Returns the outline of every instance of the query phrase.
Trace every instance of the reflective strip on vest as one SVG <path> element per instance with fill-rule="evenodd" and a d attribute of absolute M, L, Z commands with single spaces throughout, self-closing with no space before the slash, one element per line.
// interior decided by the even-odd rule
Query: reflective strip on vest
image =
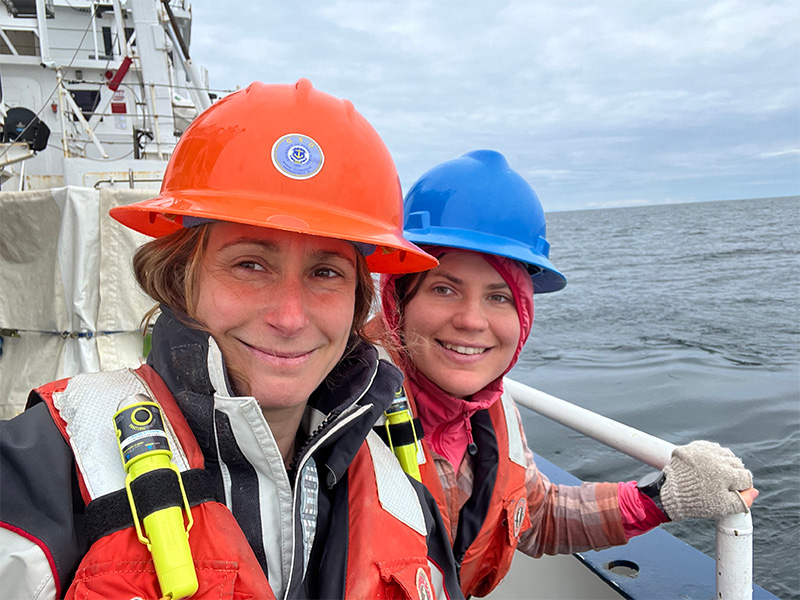
<path fill-rule="evenodd" d="M 445 591 L 444 573 L 442 572 L 441 567 L 428 559 L 428 564 L 431 574 L 431 584 L 435 593 L 435 597 L 439 599 L 444 599 L 449 598 Z"/>
<path fill-rule="evenodd" d="M 115 371 L 80 374 L 71 378 L 63 392 L 53 392 L 53 402 L 61 417 L 66 423 L 66 429 L 75 459 L 91 499 L 125 488 L 125 473 L 117 440 L 113 416 L 129 396 L 141 392 L 157 403 L 153 393 L 139 377 L 130 368 Z M 170 423 L 164 413 L 166 431 L 173 454 L 173 461 L 181 471 L 189 470 L 189 465 Z"/>
<path fill-rule="evenodd" d="M 504 391 L 501 397 L 506 423 L 509 451 L 509 457 L 511 461 L 523 467 L 527 467 L 523 443 L 518 421 L 517 419 L 515 406 L 512 397 L 508 393 Z"/>
<path fill-rule="evenodd" d="M 421 535 L 427 537 L 427 529 L 418 496 L 411 483 L 396 458 L 378 435 L 371 430 L 366 439 L 374 468 L 380 504 L 386 511 Z"/>

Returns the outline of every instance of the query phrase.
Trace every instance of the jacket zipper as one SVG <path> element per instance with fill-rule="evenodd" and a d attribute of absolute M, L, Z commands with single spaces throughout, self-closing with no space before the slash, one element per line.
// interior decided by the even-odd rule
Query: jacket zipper
<path fill-rule="evenodd" d="M 296 557 L 297 557 L 296 538 L 298 507 L 300 491 L 297 482 L 297 477 L 302 471 L 305 464 L 319 446 L 335 433 L 370 410 L 374 406 L 370 404 L 356 408 L 352 408 L 364 397 L 371 387 L 377 374 L 378 364 L 376 360 L 371 378 L 359 396 L 345 409 L 338 413 L 329 413 L 309 437 L 296 455 L 290 467 L 293 471 L 295 482 L 293 490 L 292 513 L 292 547 L 291 560 L 286 589 L 284 595 L 284 600 L 288 599 L 291 590 Z M 330 425 L 327 431 L 323 430 Z"/>

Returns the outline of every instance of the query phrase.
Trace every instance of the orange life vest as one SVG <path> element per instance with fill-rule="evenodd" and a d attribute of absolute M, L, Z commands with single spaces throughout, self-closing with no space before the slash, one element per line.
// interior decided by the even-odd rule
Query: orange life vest
<path fill-rule="evenodd" d="M 511 399 L 504 393 L 502 398 L 485 411 L 480 411 L 472 418 L 487 419 L 496 442 L 497 453 L 496 474 L 493 486 L 479 480 L 480 474 L 476 471 L 472 498 L 462 509 L 459 518 L 459 529 L 466 538 L 463 526 L 467 510 L 473 520 L 477 519 L 478 524 L 470 529 L 478 529 L 471 539 L 457 540 L 452 538 L 450 511 L 440 479 L 427 442 L 423 439 L 425 463 L 420 465 L 422 480 L 435 499 L 451 537 L 451 545 L 459 543 L 461 547 L 454 547 L 455 558 L 460 567 L 460 584 L 465 596 L 485 596 L 498 585 L 508 571 L 522 531 L 530 528 L 525 481 L 526 464 L 519 426 Z M 479 455 L 485 453 L 486 443 L 482 444 L 483 431 L 474 425 L 472 429 Z M 481 484 L 491 486 L 490 492 L 481 499 L 475 497 Z M 413 398 L 409 395 L 414 413 L 416 414 L 416 405 Z M 481 521 L 480 513 L 486 511 Z"/>
<path fill-rule="evenodd" d="M 351 598 L 414 598 L 434 600 L 434 589 L 442 589 L 442 574 L 427 560 L 426 527 L 422 510 L 415 492 L 384 444 L 373 434 L 364 443 L 348 469 L 349 533 L 345 597 Z M 261 567 L 236 520 L 227 507 L 217 501 L 205 501 L 191 508 L 194 521 L 189 537 L 199 585 L 195 598 L 275 599 L 274 594 Z M 138 539 L 135 528 L 131 525 L 98 538 L 83 558 L 65 597 L 90 600 L 110 598 L 160 598 L 161 594 L 149 550 Z M 121 380 L 101 388 L 97 393 L 105 393 L 111 385 L 141 385 L 160 406 L 176 440 L 186 468 L 202 469 L 204 465 L 202 452 L 188 424 L 165 384 L 153 369 L 145 365 L 138 369 L 113 372 L 109 375 L 121 374 Z M 75 454 L 81 492 L 87 506 L 99 496 L 87 473 L 91 466 L 83 463 L 78 438 L 87 434 L 76 431 L 70 414 L 64 414 L 67 406 L 87 398 L 68 398 L 70 382 L 77 378 L 98 377 L 103 373 L 83 375 L 50 383 L 36 390 L 47 405 L 56 424 Z M 408 490 L 417 502 L 409 501 Z M 384 492 L 391 485 L 392 495 Z"/>

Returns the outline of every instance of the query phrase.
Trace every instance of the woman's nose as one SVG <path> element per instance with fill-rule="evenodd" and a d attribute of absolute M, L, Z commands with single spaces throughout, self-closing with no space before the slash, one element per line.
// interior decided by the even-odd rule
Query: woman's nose
<path fill-rule="evenodd" d="M 270 296 L 268 300 L 268 308 L 264 317 L 268 325 L 276 329 L 284 336 L 290 336 L 301 330 L 308 324 L 307 305 L 302 284 L 296 277 L 284 277 L 278 286 L 267 292 Z"/>
<path fill-rule="evenodd" d="M 453 318 L 453 323 L 456 328 L 465 329 L 483 329 L 488 326 L 488 322 L 482 306 L 480 302 L 476 300 L 465 299 L 460 303 L 455 312 Z"/>

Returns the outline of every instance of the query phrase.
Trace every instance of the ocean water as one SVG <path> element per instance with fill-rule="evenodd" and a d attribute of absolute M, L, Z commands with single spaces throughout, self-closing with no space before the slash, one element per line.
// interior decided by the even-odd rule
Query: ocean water
<path fill-rule="evenodd" d="M 568 286 L 560 292 L 536 297 L 533 333 L 510 376 L 529 385 L 677 444 L 705 438 L 731 448 L 752 472 L 760 495 L 754 506 L 754 581 L 784 600 L 800 600 L 800 197 L 792 197 L 551 213 L 547 217 L 552 262 L 567 276 Z M 531 449 L 585 480 L 608 481 L 637 479 L 652 469 L 526 409 L 521 409 Z M 666 525 L 668 531 L 713 557 L 715 540 L 713 521 L 690 520 Z"/>

